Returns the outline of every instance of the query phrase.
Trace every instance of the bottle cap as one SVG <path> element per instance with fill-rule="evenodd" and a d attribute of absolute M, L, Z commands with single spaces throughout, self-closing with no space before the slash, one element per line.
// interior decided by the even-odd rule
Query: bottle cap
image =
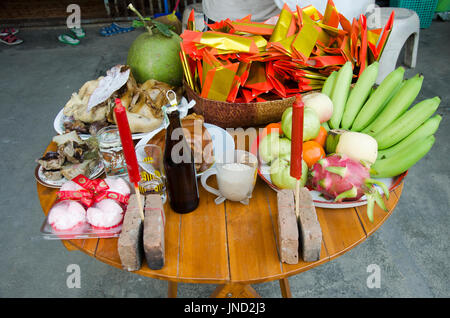
<path fill-rule="evenodd" d="M 172 90 L 168 90 L 166 93 L 166 97 L 169 102 L 170 106 L 168 107 L 167 108 L 167 113 L 170 113 L 178 109 L 178 105 L 176 93 Z"/>

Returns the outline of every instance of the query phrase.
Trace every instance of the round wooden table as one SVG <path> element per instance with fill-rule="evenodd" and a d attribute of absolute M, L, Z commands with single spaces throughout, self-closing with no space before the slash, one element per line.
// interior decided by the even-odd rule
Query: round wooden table
<path fill-rule="evenodd" d="M 332 209 L 316 208 L 317 215 L 322 229 L 323 236 L 320 260 L 313 262 L 305 262 L 301 260 L 296 265 L 290 265 L 280 262 L 277 244 L 278 235 L 277 224 L 277 201 L 276 192 L 258 178 L 250 204 L 246 206 L 239 203 L 227 201 L 219 206 L 214 203 L 215 196 L 206 191 L 199 185 L 200 205 L 194 212 L 182 215 L 172 211 L 167 202 L 165 206 L 166 219 L 165 236 L 165 266 L 160 270 L 151 270 L 144 261 L 142 268 L 134 273 L 148 277 L 166 280 L 169 282 L 168 297 L 176 297 L 177 289 L 177 282 L 218 284 L 211 297 L 260 297 L 250 285 L 279 279 L 282 297 L 292 297 L 287 277 L 306 271 L 336 258 L 361 243 L 384 223 L 394 210 L 402 192 L 403 182 L 391 191 L 389 200 L 385 200 L 388 214 L 375 205 L 373 223 L 368 220 L 365 206 L 341 209 Z M 88 255 L 117 268 L 122 268 L 117 249 L 118 238 L 96 239 L 65 240 L 61 242 L 70 250 L 80 250 Z M 37 191 L 43 211 L 46 215 L 55 201 L 57 189 L 48 188 L 37 182 Z M 53 150 L 54 145 L 50 144 L 46 151 Z"/>

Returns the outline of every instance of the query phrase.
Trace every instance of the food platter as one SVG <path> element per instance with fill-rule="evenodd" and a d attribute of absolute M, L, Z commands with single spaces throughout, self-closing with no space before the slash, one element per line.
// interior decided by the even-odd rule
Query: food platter
<path fill-rule="evenodd" d="M 213 148 L 214 162 L 209 168 L 213 167 L 215 163 L 232 155 L 235 149 L 235 145 L 233 137 L 223 129 L 215 125 L 207 123 L 202 123 L 211 137 Z M 149 133 L 139 141 L 135 146 L 138 147 L 146 144 L 156 135 L 165 128 L 161 127 Z M 202 175 L 204 171 L 197 173 L 198 177 Z M 138 161 L 144 160 L 142 158 L 137 157 Z"/>
<path fill-rule="evenodd" d="M 64 114 L 64 109 L 61 109 L 54 119 L 54 123 L 53 124 L 55 131 L 59 134 L 63 134 L 65 133 L 64 126 L 64 122 L 67 118 Z M 143 138 L 144 136 L 148 134 L 149 133 L 133 133 L 132 136 L 133 139 L 136 140 Z M 80 138 L 84 140 L 85 140 L 92 136 L 89 134 L 79 134 Z M 161 125 L 158 129 L 162 129 L 162 123 Z"/>
<path fill-rule="evenodd" d="M 366 205 L 367 203 L 367 199 L 365 195 L 360 198 L 361 199 L 350 201 L 344 201 L 339 203 L 332 200 L 325 199 L 318 191 L 310 189 L 314 204 L 317 207 L 333 209 L 349 208 Z M 270 188 L 276 191 L 282 190 L 274 185 L 271 180 L 270 175 L 270 166 L 261 160 L 258 153 L 259 137 L 254 140 L 251 146 L 251 152 L 258 157 L 258 174 L 262 180 L 268 184 Z M 384 183 L 388 188 L 390 192 L 402 183 L 401 182 L 407 174 L 408 170 L 402 174 L 398 176 L 391 178 L 383 178 L 375 179 Z M 382 194 L 383 193 L 380 187 L 376 185 L 377 190 Z"/>
<path fill-rule="evenodd" d="M 64 183 L 68 181 L 67 179 L 63 177 L 63 178 L 56 180 L 51 180 L 45 177 L 43 173 L 43 167 L 39 164 L 38 164 L 35 169 L 35 179 L 41 184 L 47 187 L 59 189 Z M 89 175 L 89 179 L 95 179 L 99 177 L 103 174 L 104 170 L 103 162 L 100 159 L 97 164 L 92 170 L 91 174 Z"/>

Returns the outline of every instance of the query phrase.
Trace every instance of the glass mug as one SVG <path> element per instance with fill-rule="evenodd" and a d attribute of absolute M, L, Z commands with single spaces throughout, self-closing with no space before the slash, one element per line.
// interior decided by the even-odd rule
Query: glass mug
<path fill-rule="evenodd" d="M 99 147 L 99 151 L 103 162 L 106 175 L 116 177 L 124 176 L 128 174 L 127 169 L 126 163 L 121 142 L 120 137 L 119 131 L 117 126 L 107 126 L 98 131 L 96 136 L 98 141 Z"/>
<path fill-rule="evenodd" d="M 201 184 L 207 191 L 217 195 L 215 202 L 216 204 L 220 204 L 227 199 L 231 201 L 237 201 L 243 204 L 247 205 L 251 197 L 256 182 L 258 161 L 254 155 L 246 151 L 240 150 L 235 150 L 233 158 L 227 158 L 222 162 L 218 163 L 213 167 L 204 172 L 201 177 Z M 216 175 L 219 190 L 207 185 L 207 180 L 211 175 Z"/>
<path fill-rule="evenodd" d="M 164 203 L 166 198 L 165 192 L 166 190 L 166 181 L 163 163 L 163 154 L 161 148 L 157 145 L 147 144 L 136 147 L 136 156 L 138 161 L 141 179 L 139 183 L 139 189 L 141 194 L 160 194 L 162 197 Z"/>

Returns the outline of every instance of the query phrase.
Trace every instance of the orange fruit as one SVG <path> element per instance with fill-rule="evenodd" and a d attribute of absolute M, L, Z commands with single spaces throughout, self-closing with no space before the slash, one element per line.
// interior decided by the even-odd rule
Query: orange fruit
<path fill-rule="evenodd" d="M 259 141 L 262 141 L 263 138 L 269 134 L 273 132 L 277 132 L 280 136 L 282 134 L 281 123 L 281 122 L 277 123 L 271 123 L 264 127 L 259 135 Z"/>
<path fill-rule="evenodd" d="M 277 123 L 271 123 L 266 126 L 265 129 L 268 135 L 269 134 L 273 132 L 277 132 L 281 135 L 282 134 L 281 123 L 281 122 Z"/>
<path fill-rule="evenodd" d="M 302 151 L 303 159 L 306 163 L 309 169 L 310 168 L 317 162 L 317 161 L 326 156 L 324 149 L 317 141 L 311 140 L 303 143 L 303 147 Z"/>
<path fill-rule="evenodd" d="M 324 149 L 326 141 L 327 135 L 327 130 L 322 126 L 320 126 L 320 128 L 318 136 L 314 139 L 312 140 L 318 142 Z"/>

